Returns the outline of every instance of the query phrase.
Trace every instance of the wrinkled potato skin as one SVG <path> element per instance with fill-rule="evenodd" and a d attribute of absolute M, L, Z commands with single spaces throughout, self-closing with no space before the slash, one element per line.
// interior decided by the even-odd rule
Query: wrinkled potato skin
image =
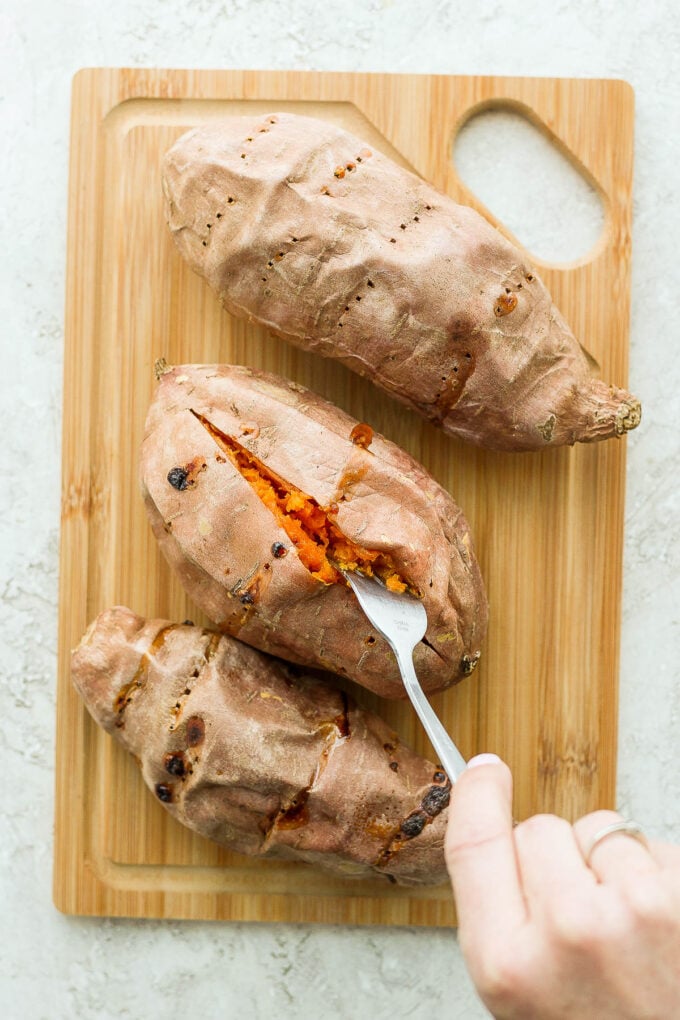
<path fill-rule="evenodd" d="M 280 663 L 230 638 L 189 625 L 175 625 L 163 620 L 145 620 L 123 607 L 114 607 L 97 617 L 72 655 L 72 679 L 94 719 L 136 757 L 148 787 L 178 821 L 204 836 L 243 854 L 305 861 L 349 877 L 387 876 L 403 885 L 435 884 L 446 880 L 443 850 L 449 783 L 433 764 L 414 754 L 380 718 L 357 707 L 328 682 L 298 675 Z M 412 839 L 402 833 L 402 823 L 415 817 L 426 824 Z"/>
<path fill-rule="evenodd" d="M 179 251 L 219 294 L 228 312 L 260 324 L 298 346 L 338 360 L 380 386 L 444 430 L 480 445 L 503 450 L 530 450 L 620 436 L 640 423 L 640 404 L 632 395 L 592 377 L 589 358 L 575 339 L 525 255 L 476 212 L 453 201 L 346 132 L 327 122 L 281 113 L 263 117 L 235 117 L 187 132 L 165 156 L 163 176 L 167 220 Z"/>
<path fill-rule="evenodd" d="M 141 455 L 142 489 L 152 526 L 163 553 L 193 600 L 220 629 L 260 649 L 296 663 L 345 675 L 384 697 L 401 698 L 406 696 L 393 653 L 367 620 L 345 582 L 326 584 L 311 575 L 279 522 L 192 412 L 200 413 L 225 434 L 235 438 L 271 470 L 326 508 L 337 505 L 335 520 L 342 533 L 362 547 L 390 553 L 400 574 L 421 593 L 428 617 L 428 632 L 415 651 L 416 670 L 426 692 L 439 691 L 467 675 L 478 658 L 488 619 L 486 598 L 467 523 L 451 497 L 409 455 L 376 433 L 367 450 L 350 441 L 357 421 L 305 388 L 253 369 L 235 366 L 178 366 L 162 375 L 147 420 Z M 180 492 L 167 480 L 170 470 L 191 465 L 193 483 Z M 278 559 L 272 552 L 278 542 L 288 551 Z"/>

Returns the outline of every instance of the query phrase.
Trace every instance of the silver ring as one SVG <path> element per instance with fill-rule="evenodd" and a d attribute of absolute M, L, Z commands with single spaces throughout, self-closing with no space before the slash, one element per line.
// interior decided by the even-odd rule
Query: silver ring
<path fill-rule="evenodd" d="M 618 833 L 622 833 L 635 839 L 648 849 L 648 843 L 641 826 L 637 823 L 633 821 L 621 820 L 605 827 L 596 832 L 589 842 L 584 857 L 587 865 L 590 866 L 590 862 L 593 851 L 598 844 L 611 835 Z"/>

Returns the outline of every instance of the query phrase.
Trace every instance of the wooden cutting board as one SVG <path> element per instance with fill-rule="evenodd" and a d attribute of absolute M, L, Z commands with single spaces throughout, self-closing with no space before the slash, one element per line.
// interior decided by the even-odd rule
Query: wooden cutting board
<path fill-rule="evenodd" d="M 73 89 L 66 318 L 54 896 L 61 911 L 85 914 L 276 921 L 448 925 L 456 921 L 449 888 L 404 890 L 380 881 L 354 882 L 332 877 L 307 866 L 250 860 L 218 848 L 179 826 L 145 788 L 132 759 L 93 723 L 69 684 L 69 653 L 95 614 L 113 604 L 126 604 L 141 614 L 205 622 L 179 588 L 155 548 L 137 487 L 137 452 L 154 383 L 153 361 L 248 363 L 304 382 L 409 450 L 455 495 L 471 525 L 490 600 L 491 624 L 479 671 L 456 689 L 431 699 L 465 755 L 494 749 L 512 765 L 516 780 L 516 817 L 549 810 L 571 817 L 614 803 L 625 441 L 515 455 L 483 452 L 446 437 L 340 366 L 305 354 L 226 314 L 209 288 L 183 264 L 164 225 L 159 174 L 161 154 L 188 127 L 229 114 L 286 110 L 332 119 L 412 168 L 458 200 L 480 206 L 458 179 L 451 159 L 452 141 L 467 117 L 485 107 L 504 104 L 525 114 L 552 137 L 599 190 L 606 208 L 605 233 L 593 252 L 578 264 L 560 268 L 534 261 L 566 317 L 600 364 L 606 380 L 626 385 L 628 347 L 633 95 L 623 82 L 368 74 L 94 69 L 78 73 Z M 430 749 L 408 705 L 382 703 L 367 694 L 363 702 L 379 708 L 401 735 L 425 753 Z"/>

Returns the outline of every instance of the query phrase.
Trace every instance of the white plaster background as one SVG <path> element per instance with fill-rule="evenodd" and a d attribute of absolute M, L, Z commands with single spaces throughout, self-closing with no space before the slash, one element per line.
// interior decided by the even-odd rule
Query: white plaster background
<path fill-rule="evenodd" d="M 0 1014 L 6 1020 L 201 1017 L 385 1018 L 394 1016 L 472 1020 L 487 1016 L 469 983 L 452 933 L 444 931 L 116 921 L 62 917 L 51 904 L 51 870 L 60 467 L 60 436 L 69 100 L 71 75 L 82 65 L 136 65 L 618 77 L 633 83 L 637 98 L 631 387 L 644 401 L 644 425 L 629 437 L 622 653 L 619 804 L 652 832 L 680 841 L 679 527 L 680 418 L 679 253 L 680 211 L 680 27 L 675 0 L 602 0 L 471 2 L 380 0 L 319 3 L 312 0 L 23 0 L 0 2 L 0 261 L 0 318 L 3 451 L 0 457 L 0 681 L 2 685 L 0 744 L 4 764 L 0 845 Z"/>

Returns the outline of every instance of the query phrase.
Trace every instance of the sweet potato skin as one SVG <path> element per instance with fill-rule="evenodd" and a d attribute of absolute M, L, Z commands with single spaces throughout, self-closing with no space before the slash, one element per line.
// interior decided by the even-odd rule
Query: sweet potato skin
<path fill-rule="evenodd" d="M 505 450 L 530 450 L 620 436 L 640 423 L 640 404 L 630 393 L 592 377 L 590 360 L 573 335 L 525 255 L 472 209 L 461 206 L 331 123 L 279 112 L 262 118 L 234 117 L 184 134 L 164 157 L 163 178 L 167 220 L 179 251 L 219 294 L 228 312 L 260 324 L 298 346 L 338 360 L 380 386 L 444 430 L 479 445 Z"/>
<path fill-rule="evenodd" d="M 225 635 L 163 620 L 145 620 L 124 607 L 115 607 L 99 615 L 72 654 L 72 679 L 94 719 L 136 757 L 147 786 L 177 820 L 204 836 L 243 854 L 305 861 L 349 877 L 385 876 L 404 885 L 435 884 L 446 880 L 443 851 L 449 784 L 441 770 L 412 752 L 381 719 L 351 703 L 343 692 L 324 681 L 307 677 Z"/>
<path fill-rule="evenodd" d="M 272 512 L 221 449 L 198 416 L 206 418 L 225 435 L 235 437 L 269 469 L 331 511 L 339 530 L 358 545 L 390 554 L 403 577 L 421 593 L 428 616 L 428 631 L 415 653 L 416 668 L 425 691 L 438 691 L 470 674 L 478 661 L 487 622 L 486 596 L 467 521 L 449 494 L 403 450 L 376 434 L 367 448 L 352 441 L 358 422 L 307 389 L 253 369 L 236 366 L 179 366 L 163 374 L 148 414 L 141 454 L 142 489 L 152 526 L 162 551 L 192 599 L 220 630 L 289 661 L 345 675 L 384 697 L 405 697 L 395 660 L 385 640 L 371 628 L 346 582 L 327 584 L 314 577 Z M 171 483 L 176 470 L 186 472 L 191 481 L 180 489 Z"/>

